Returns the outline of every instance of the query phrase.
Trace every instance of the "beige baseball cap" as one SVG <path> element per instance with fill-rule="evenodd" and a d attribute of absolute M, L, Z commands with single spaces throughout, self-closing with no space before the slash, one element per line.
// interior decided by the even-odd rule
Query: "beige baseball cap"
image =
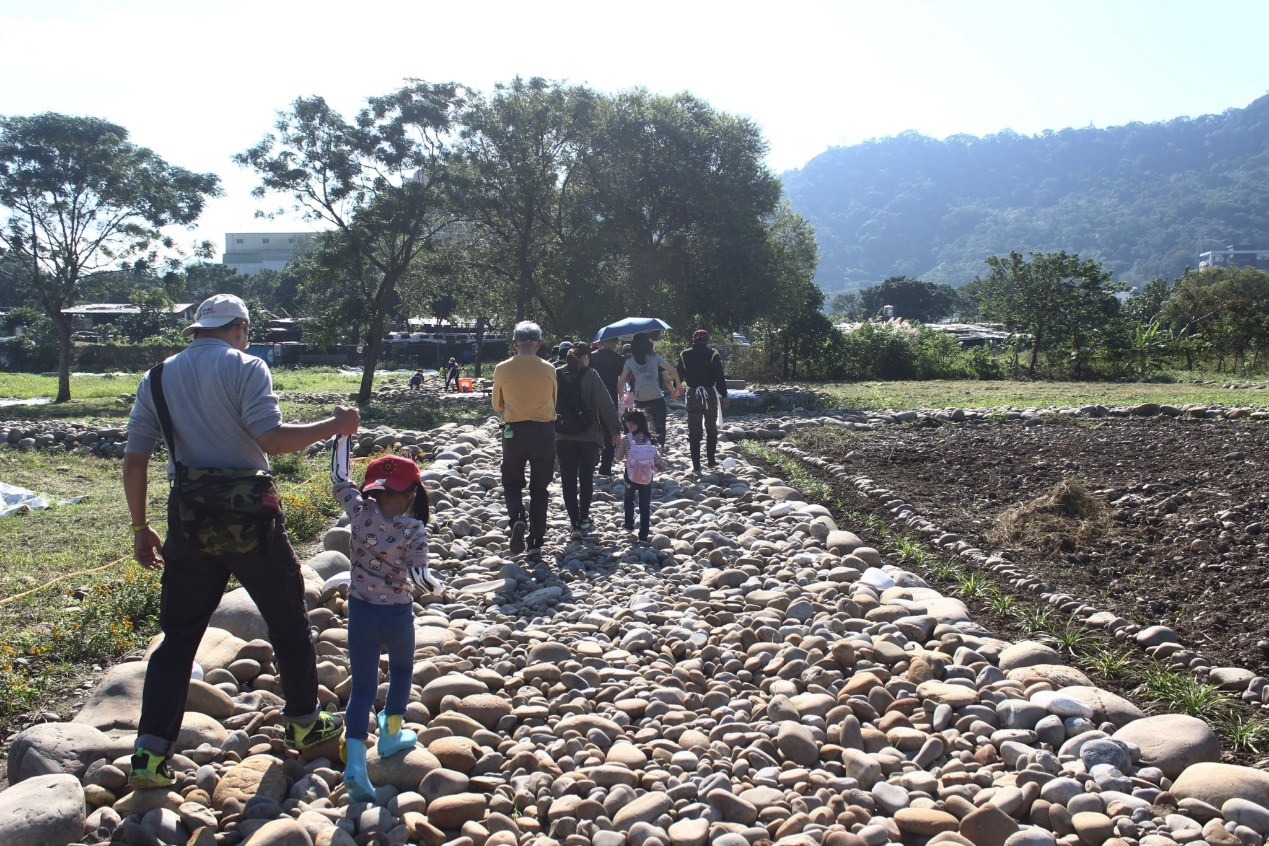
<path fill-rule="evenodd" d="M 217 294 L 205 300 L 199 307 L 195 315 L 196 321 L 185 328 L 182 334 L 187 337 L 191 336 L 196 329 L 219 328 L 237 319 L 251 320 L 246 305 L 238 296 L 227 294 Z"/>

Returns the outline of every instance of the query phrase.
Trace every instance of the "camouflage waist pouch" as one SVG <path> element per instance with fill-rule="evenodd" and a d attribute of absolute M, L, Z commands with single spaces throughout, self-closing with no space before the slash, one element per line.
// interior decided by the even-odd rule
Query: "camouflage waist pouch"
<path fill-rule="evenodd" d="M 209 555 L 264 553 L 270 548 L 276 531 L 277 519 L 282 514 L 280 498 L 269 472 L 188 467 L 177 464 L 177 496 L 180 520 L 184 533 L 197 548 Z"/>

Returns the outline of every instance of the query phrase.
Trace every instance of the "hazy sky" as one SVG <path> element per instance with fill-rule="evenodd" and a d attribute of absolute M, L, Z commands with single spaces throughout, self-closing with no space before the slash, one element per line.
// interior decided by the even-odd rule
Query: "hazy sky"
<path fill-rule="evenodd" d="M 1010 0 L 1006 1 L 858 0 L 573 2 L 569 0 L 455 2 L 347 2 L 272 0 L 177 3 L 170 0 L 0 0 L 0 115 L 54 112 L 100 116 L 127 127 L 135 142 L 149 146 L 173 164 L 221 175 L 226 196 L 211 203 L 193 237 L 212 239 L 223 250 L 225 232 L 306 229 L 293 221 L 254 221 L 253 176 L 229 161 L 270 129 L 275 113 L 297 96 L 319 94 L 350 116 L 368 97 L 396 89 L 406 77 L 457 82 L 485 91 L 517 74 L 582 83 L 607 93 L 641 85 L 661 94 L 686 90 L 758 123 L 770 144 L 769 165 L 777 172 L 800 167 L 826 148 L 914 129 L 927 135 L 988 134 L 1007 128 L 1026 134 L 1072 126 L 1109 125 L 1222 112 L 1269 93 L 1269 66 L 1259 41 L 1269 28 L 1269 3 L 1262 0 Z"/>

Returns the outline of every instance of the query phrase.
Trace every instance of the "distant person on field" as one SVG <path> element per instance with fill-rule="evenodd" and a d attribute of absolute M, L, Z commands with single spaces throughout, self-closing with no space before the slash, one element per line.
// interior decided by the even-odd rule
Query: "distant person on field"
<path fill-rule="evenodd" d="M 159 622 L 164 637 L 148 662 L 130 781 L 136 787 L 170 787 L 176 780 L 169 764 L 180 731 L 196 651 L 230 578 L 235 576 L 255 602 L 267 626 L 280 674 L 285 704 L 283 741 L 288 748 L 303 750 L 340 735 L 342 722 L 318 708 L 316 668 L 299 563 L 287 535 L 275 488 L 260 497 L 263 520 L 240 524 L 241 514 L 225 513 L 223 524 L 248 538 L 257 537 L 253 551 L 209 555 L 183 528 L 176 485 L 168 496 L 166 542 L 147 523 L 148 467 L 151 454 L 165 436 L 153 394 L 153 370 L 141 380 L 129 420 L 123 470 L 124 489 L 132 523 L 133 556 L 144 568 L 164 570 Z M 245 474 L 269 470 L 268 455 L 298 451 L 335 435 L 355 435 L 360 423 L 356 407 L 336 407 L 333 416 L 308 424 L 283 424 L 269 369 L 263 360 L 246 354 L 250 319 L 245 303 L 235 295 L 219 294 L 204 301 L 183 334 L 194 337 L 186 349 L 162 363 L 161 387 L 169 413 L 173 447 L 168 462 L 169 479 L 178 478 L 176 461 L 184 468 L 237 468 Z"/>
<path fill-rule="evenodd" d="M 538 356 L 542 333 L 537 323 L 526 321 L 516 325 L 512 338 L 517 353 L 496 366 L 493 379 L 492 406 L 503 417 L 502 440 L 503 448 L 502 481 L 510 525 L 510 549 L 513 554 L 524 552 L 527 521 L 529 555 L 538 555 L 545 538 L 549 500 L 548 487 L 553 476 L 556 456 L 555 431 L 557 388 L 555 368 Z M 529 466 L 530 507 L 526 515 L 522 496 L 525 485 L 525 464 Z"/>
<path fill-rule="evenodd" d="M 456 358 L 451 357 L 446 366 L 444 391 L 450 391 L 457 392 L 459 388 L 459 379 L 460 369 Z"/>
<path fill-rule="evenodd" d="M 708 467 L 716 467 L 719 407 L 728 408 L 730 403 L 727 394 L 726 378 L 719 353 L 709 345 L 709 335 L 705 329 L 698 329 L 692 335 L 692 346 L 680 353 L 677 371 L 685 389 L 688 414 L 689 444 L 694 473 L 701 473 L 701 450 L 702 428 L 706 439 Z"/>
<path fill-rule="evenodd" d="M 424 372 L 419 368 L 411 377 L 409 381 L 409 386 L 410 390 L 420 390 L 424 382 L 425 378 Z"/>

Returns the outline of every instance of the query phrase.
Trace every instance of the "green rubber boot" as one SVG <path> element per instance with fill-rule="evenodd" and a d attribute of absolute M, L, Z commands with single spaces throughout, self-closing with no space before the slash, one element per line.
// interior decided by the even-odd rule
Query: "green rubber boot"
<path fill-rule="evenodd" d="M 366 767 L 367 746 L 364 740 L 346 738 L 345 742 L 347 762 L 344 773 L 344 783 L 347 794 L 355 802 L 374 802 L 376 798 L 375 789 L 369 780 Z"/>

